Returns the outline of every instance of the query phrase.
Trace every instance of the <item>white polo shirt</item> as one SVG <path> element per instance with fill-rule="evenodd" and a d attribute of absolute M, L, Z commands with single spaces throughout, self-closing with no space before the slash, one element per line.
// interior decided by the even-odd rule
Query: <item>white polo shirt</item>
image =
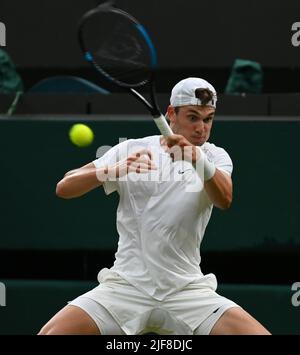
<path fill-rule="evenodd" d="M 153 155 L 154 161 L 158 169 L 145 174 L 130 173 L 126 176 L 115 181 L 105 182 L 103 186 L 107 195 L 117 190 L 120 196 L 117 214 L 117 228 L 119 235 L 118 248 L 114 265 L 111 269 L 117 273 L 135 287 L 158 300 L 162 300 L 168 295 L 182 288 L 191 282 L 198 280 L 204 283 L 217 283 L 214 274 L 203 275 L 200 268 L 200 245 L 212 211 L 213 206 L 204 189 L 203 183 L 191 163 L 184 161 L 172 162 L 169 154 L 165 152 L 160 143 L 160 135 L 140 139 L 128 140 L 119 144 L 112 148 L 100 158 L 94 161 L 96 168 L 113 165 L 130 154 L 144 148 L 151 150 Z M 201 147 L 215 164 L 217 168 L 231 175 L 232 171 L 232 162 L 227 152 L 223 149 L 207 142 Z"/>

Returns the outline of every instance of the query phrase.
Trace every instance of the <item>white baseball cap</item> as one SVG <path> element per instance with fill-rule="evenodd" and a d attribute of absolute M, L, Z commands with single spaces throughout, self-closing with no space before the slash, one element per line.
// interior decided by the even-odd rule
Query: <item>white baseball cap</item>
<path fill-rule="evenodd" d="M 210 83 L 203 79 L 199 78 L 195 78 L 191 77 L 192 78 L 187 78 L 182 80 L 176 84 L 172 90 L 170 100 L 170 104 L 174 107 L 190 105 L 207 105 L 216 108 L 217 96 L 216 90 L 214 88 Z M 202 103 L 200 98 L 197 97 L 196 89 L 208 89 L 212 94 L 212 98 L 209 102 Z"/>

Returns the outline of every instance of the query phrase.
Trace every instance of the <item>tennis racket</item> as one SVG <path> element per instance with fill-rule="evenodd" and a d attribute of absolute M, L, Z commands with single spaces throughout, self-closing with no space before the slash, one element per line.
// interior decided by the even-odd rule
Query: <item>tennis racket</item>
<path fill-rule="evenodd" d="M 157 57 L 155 48 L 145 28 L 132 16 L 124 11 L 113 6 L 112 2 L 107 2 L 100 5 L 84 14 L 79 23 L 78 28 L 78 38 L 81 49 L 85 58 L 94 68 L 99 73 L 112 83 L 119 87 L 126 90 L 142 103 L 150 112 L 158 128 L 162 135 L 167 136 L 173 134 L 171 129 L 166 120 L 164 115 L 161 113 L 156 99 L 154 77 L 154 71 L 157 65 Z M 150 99 L 149 101 L 137 90 L 147 86 Z"/>

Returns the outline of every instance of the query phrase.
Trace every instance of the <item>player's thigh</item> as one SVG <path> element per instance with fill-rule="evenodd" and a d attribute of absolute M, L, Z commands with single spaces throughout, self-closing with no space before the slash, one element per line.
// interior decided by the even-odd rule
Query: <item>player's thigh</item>
<path fill-rule="evenodd" d="M 39 333 L 39 335 L 100 335 L 99 329 L 94 320 L 84 311 L 80 308 L 72 305 L 68 305 L 60 311 L 43 327 Z"/>
<path fill-rule="evenodd" d="M 209 335 L 269 335 L 270 333 L 255 319 L 243 309 L 239 307 L 232 307 L 225 311 L 218 320 L 213 327 Z"/>

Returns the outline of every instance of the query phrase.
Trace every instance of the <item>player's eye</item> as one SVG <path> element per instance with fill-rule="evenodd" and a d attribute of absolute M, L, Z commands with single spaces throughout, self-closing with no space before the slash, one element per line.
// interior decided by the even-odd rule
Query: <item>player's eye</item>
<path fill-rule="evenodd" d="M 198 117 L 194 115 L 191 115 L 189 116 L 188 117 L 191 122 L 193 122 L 197 121 Z"/>
<path fill-rule="evenodd" d="M 213 118 L 214 117 L 210 116 L 206 118 L 202 121 L 205 123 L 209 123 Z"/>

